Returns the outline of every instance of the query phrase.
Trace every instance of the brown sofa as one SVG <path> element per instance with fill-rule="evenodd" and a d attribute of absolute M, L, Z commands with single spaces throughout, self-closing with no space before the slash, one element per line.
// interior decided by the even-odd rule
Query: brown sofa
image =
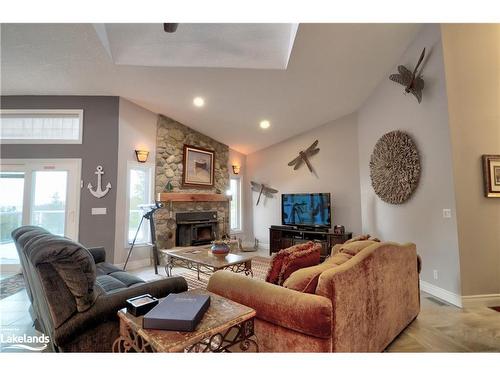
<path fill-rule="evenodd" d="M 416 248 L 414 244 L 400 244 L 388 242 L 370 244 L 342 265 L 335 265 L 320 274 L 315 294 L 305 293 L 261 281 L 227 271 L 219 271 L 210 278 L 207 290 L 254 308 L 257 312 L 255 328 L 261 351 L 268 352 L 382 352 L 404 328 L 416 318 L 420 309 L 418 267 Z M 337 252 L 340 245 L 336 245 L 332 251 Z"/>

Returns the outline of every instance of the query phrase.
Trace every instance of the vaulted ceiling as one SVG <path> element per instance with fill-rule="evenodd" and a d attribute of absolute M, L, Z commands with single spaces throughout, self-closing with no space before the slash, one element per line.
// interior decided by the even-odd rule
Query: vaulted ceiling
<path fill-rule="evenodd" d="M 350 113 L 359 108 L 375 87 L 390 71 L 420 28 L 419 24 L 300 24 L 296 34 L 278 37 L 276 33 L 283 32 L 283 27 L 248 25 L 249 32 L 245 34 L 245 25 L 234 25 L 241 32 L 237 36 L 227 26 L 224 32 L 212 32 L 212 37 L 205 40 L 199 60 L 206 59 L 210 50 L 206 44 L 226 48 L 229 39 L 232 46 L 240 45 L 249 47 L 240 51 L 233 49 L 220 65 L 211 53 L 212 61 L 201 64 L 209 67 L 194 67 L 186 63 L 197 60 L 197 48 L 190 48 L 186 57 L 168 60 L 172 66 L 148 66 L 144 48 L 127 49 L 126 39 L 120 37 L 119 31 L 110 37 L 128 60 L 118 63 L 117 56 L 113 56 L 113 46 L 107 49 L 101 42 L 102 36 L 92 24 L 2 24 L 1 29 L 1 89 L 3 95 L 112 95 L 121 96 L 157 113 L 162 113 L 212 137 L 243 153 L 251 153 Z M 280 57 L 265 55 L 269 45 L 269 38 L 276 44 L 293 43 L 289 60 L 285 47 Z M 134 36 L 135 43 L 148 43 L 152 31 L 150 27 L 142 30 L 138 28 Z M 193 99 L 196 95 L 205 98 L 205 106 L 201 108 L 193 107 Z M 259 122 L 264 119 L 269 120 L 272 126 L 265 130 L 259 128 Z M 182 23 L 177 32 L 168 36 L 172 40 L 181 39 Z M 158 23 L 158 33 L 163 33 L 162 25 Z M 214 66 L 237 66 L 231 68 Z"/>

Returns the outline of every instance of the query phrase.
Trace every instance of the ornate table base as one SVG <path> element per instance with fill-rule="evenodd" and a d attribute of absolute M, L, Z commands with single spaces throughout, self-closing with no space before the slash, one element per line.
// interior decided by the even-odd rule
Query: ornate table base
<path fill-rule="evenodd" d="M 254 331 L 254 319 L 252 318 L 231 327 L 222 333 L 217 333 L 185 348 L 183 352 L 231 352 L 235 351 L 240 352 L 245 352 L 250 351 L 253 347 L 255 352 L 260 351 L 257 343 Z M 139 334 L 126 325 L 123 321 L 120 321 L 120 337 L 115 340 L 112 348 L 113 352 L 121 353 L 126 352 L 155 352 L 156 350 Z"/>
<path fill-rule="evenodd" d="M 251 266 L 251 260 L 235 264 L 219 267 L 207 265 L 193 261 L 175 257 L 168 254 L 167 258 L 167 262 L 165 266 L 165 271 L 167 276 L 172 276 L 172 269 L 175 267 L 180 267 L 188 269 L 197 271 L 198 280 L 200 280 L 200 274 L 210 275 L 219 270 L 228 270 L 237 273 L 243 273 L 248 276 L 253 276 L 253 272 Z"/>

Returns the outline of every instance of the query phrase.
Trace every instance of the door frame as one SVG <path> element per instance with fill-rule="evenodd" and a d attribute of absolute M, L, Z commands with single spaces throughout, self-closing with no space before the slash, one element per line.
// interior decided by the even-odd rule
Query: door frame
<path fill-rule="evenodd" d="M 23 158 L 9 159 L 5 159 L 0 159 L 0 170 L 16 170 L 16 166 L 21 171 L 25 171 L 25 186 L 23 200 L 23 226 L 30 221 L 31 203 L 34 196 L 33 185 L 32 172 L 38 170 L 44 170 L 43 166 L 50 167 L 51 164 L 56 164 L 55 168 L 46 168 L 46 170 L 68 170 L 67 201 L 67 207 L 73 205 L 74 209 L 72 213 L 66 210 L 65 225 L 65 235 L 75 241 L 78 241 L 79 235 L 80 201 L 82 181 L 81 176 L 82 158 L 53 158 L 49 159 L 39 158 Z M 74 183 L 70 182 L 74 179 Z M 71 221 L 71 225 L 68 225 Z"/>

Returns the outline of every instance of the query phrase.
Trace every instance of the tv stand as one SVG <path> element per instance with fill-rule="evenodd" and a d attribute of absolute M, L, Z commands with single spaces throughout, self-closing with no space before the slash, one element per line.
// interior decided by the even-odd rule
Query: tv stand
<path fill-rule="evenodd" d="M 316 242 L 322 244 L 321 257 L 323 259 L 330 255 L 332 246 L 343 243 L 352 238 L 352 232 L 347 232 L 343 234 L 336 234 L 329 230 L 308 229 L 289 226 L 271 226 L 269 230 L 270 232 L 270 255 L 281 250 L 292 246 L 298 244 L 310 241 Z"/>

